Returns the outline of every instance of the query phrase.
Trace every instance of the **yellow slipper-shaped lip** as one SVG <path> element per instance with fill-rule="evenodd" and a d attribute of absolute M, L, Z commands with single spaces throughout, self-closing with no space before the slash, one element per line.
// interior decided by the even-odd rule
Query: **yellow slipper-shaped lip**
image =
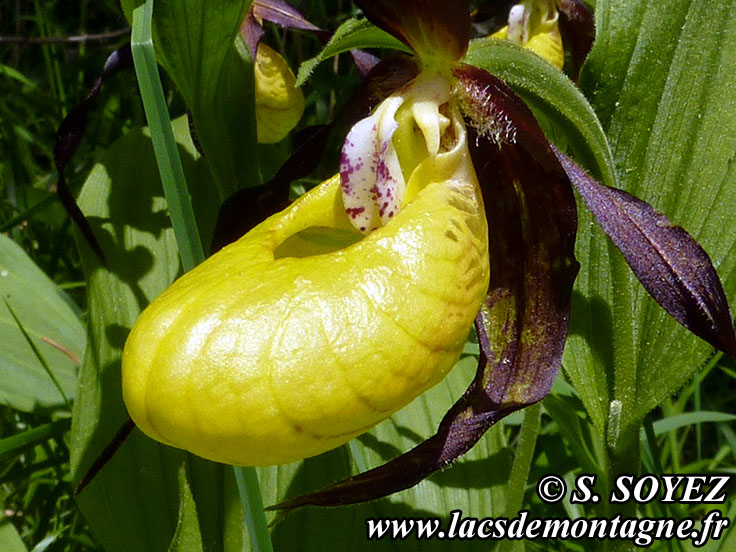
<path fill-rule="evenodd" d="M 238 465 L 265 465 L 290 462 L 332 449 L 370 428 L 440 381 L 456 362 L 488 286 L 487 227 L 477 182 L 468 154 L 464 131 L 459 127 L 454 148 L 418 165 L 407 185 L 407 202 L 390 222 L 365 237 L 355 230 L 345 212 L 338 176 L 328 180 L 179 279 L 144 311 L 130 333 L 123 356 L 123 389 L 125 402 L 136 425 L 152 438 L 210 459 Z"/>

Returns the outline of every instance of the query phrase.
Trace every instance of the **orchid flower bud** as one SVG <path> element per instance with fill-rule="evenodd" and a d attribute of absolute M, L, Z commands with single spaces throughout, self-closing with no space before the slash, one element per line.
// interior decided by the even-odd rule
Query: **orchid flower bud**
<path fill-rule="evenodd" d="M 430 105 L 435 85 L 409 89 L 401 102 L 390 97 L 372 116 L 377 128 L 359 123 L 350 135 L 371 135 L 373 151 L 393 149 L 390 172 L 407 183 L 394 213 L 367 235 L 356 229 L 339 175 L 331 178 L 183 276 L 149 306 L 134 325 L 126 344 L 122 365 L 124 398 L 134 423 L 152 438 L 213 460 L 240 465 L 264 465 L 290 462 L 327 451 L 372 428 L 441 380 L 456 363 L 487 290 L 489 277 L 487 226 L 480 192 L 468 149 L 466 132 L 458 108 L 441 98 L 442 104 Z M 416 156 L 415 124 L 426 143 L 424 155 Z"/>
<path fill-rule="evenodd" d="M 304 110 L 304 99 L 302 91 L 295 86 L 296 78 L 283 57 L 267 45 L 261 41 L 258 46 L 255 62 L 255 110 L 257 126 L 257 139 L 259 143 L 275 143 L 281 141 L 298 123 Z"/>

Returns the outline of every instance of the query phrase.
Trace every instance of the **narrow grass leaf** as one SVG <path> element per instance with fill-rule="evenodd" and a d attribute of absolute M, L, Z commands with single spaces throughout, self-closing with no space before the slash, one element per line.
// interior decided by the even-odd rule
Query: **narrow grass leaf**
<path fill-rule="evenodd" d="M 252 550 L 256 552 L 272 552 L 273 548 L 264 512 L 258 477 L 255 468 L 233 467 L 243 507 L 245 520 Z"/>
<path fill-rule="evenodd" d="M 153 45 L 151 20 L 153 12 L 153 0 L 149 0 L 134 10 L 131 41 L 132 53 L 144 108 L 148 122 L 160 175 L 184 269 L 189 270 L 205 259 L 184 174 L 176 143 L 174 138 L 158 71 Z"/>
<path fill-rule="evenodd" d="M 38 426 L 18 434 L 0 440 L 0 460 L 5 460 L 10 457 L 18 455 L 31 448 L 54 437 L 59 437 L 65 433 L 71 426 L 71 418 L 63 418 L 50 423 Z"/>
<path fill-rule="evenodd" d="M 736 419 L 736 415 L 721 412 L 703 411 L 686 413 L 673 416 L 653 422 L 654 434 L 658 436 L 685 427 L 691 426 L 696 424 L 709 423 L 732 422 Z"/>
<path fill-rule="evenodd" d="M 541 404 L 535 404 L 524 410 L 524 419 L 519 434 L 510 477 L 507 485 L 505 517 L 511 519 L 517 516 L 522 507 L 530 469 L 534 457 L 534 453 L 541 424 Z M 510 550 L 510 547 L 506 546 L 505 550 Z M 500 549 L 504 550 L 503 544 Z M 509 541 L 504 544 L 508 545 Z"/>
<path fill-rule="evenodd" d="M 204 260 L 204 253 L 175 140 L 168 115 L 153 48 L 151 19 L 153 14 L 153 0 L 148 0 L 133 11 L 132 49 L 144 105 L 149 123 L 156 158 L 178 248 L 184 270 L 189 270 Z M 250 533 L 252 545 L 259 545 L 259 550 L 269 550 L 263 543 L 270 544 L 256 475 L 252 468 L 245 468 L 248 476 L 245 487 L 239 486 L 244 501 L 252 507 L 245 508 L 246 520 L 258 531 Z"/>

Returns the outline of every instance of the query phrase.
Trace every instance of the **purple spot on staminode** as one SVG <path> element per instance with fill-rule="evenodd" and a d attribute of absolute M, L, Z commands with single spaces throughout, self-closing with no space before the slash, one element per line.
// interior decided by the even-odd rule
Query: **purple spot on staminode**
<path fill-rule="evenodd" d="M 359 215 L 365 211 L 365 207 L 357 207 L 355 208 L 347 208 L 346 211 L 349 216 L 354 219 L 358 217 Z"/>

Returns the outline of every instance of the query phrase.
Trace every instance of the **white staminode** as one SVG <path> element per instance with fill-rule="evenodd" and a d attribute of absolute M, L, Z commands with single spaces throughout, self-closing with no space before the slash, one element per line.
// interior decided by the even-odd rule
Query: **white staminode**
<path fill-rule="evenodd" d="M 366 234 L 387 223 L 401 209 L 406 184 L 392 138 L 398 127 L 395 114 L 405 102 L 410 109 L 413 120 L 424 136 L 429 156 L 435 157 L 439 152 L 442 136 L 450 123 L 449 119 L 440 113 L 439 107 L 449 99 L 450 85 L 445 78 L 438 76 L 419 76 L 406 91 L 389 97 L 380 104 L 373 114 L 355 124 L 348 134 L 342 149 L 340 170 L 344 205 L 352 223 L 360 232 Z"/>
<path fill-rule="evenodd" d="M 555 0 L 523 0 L 522 2 L 512 7 L 509 13 L 508 22 L 507 38 L 512 41 L 524 47 L 532 37 L 535 29 L 550 28 L 556 25 L 558 18 L 558 13 Z"/>

